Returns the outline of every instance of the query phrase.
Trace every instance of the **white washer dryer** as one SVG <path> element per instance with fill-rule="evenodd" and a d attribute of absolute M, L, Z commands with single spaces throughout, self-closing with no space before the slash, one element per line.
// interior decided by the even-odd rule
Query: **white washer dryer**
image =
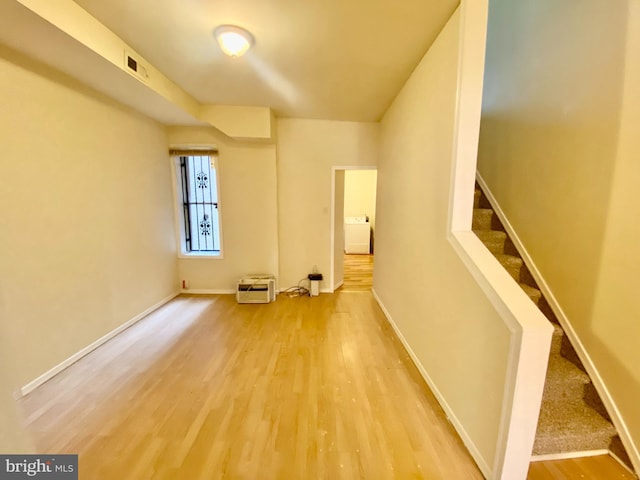
<path fill-rule="evenodd" d="M 344 226 L 345 232 L 345 253 L 350 254 L 370 254 L 370 224 L 366 215 L 358 215 L 360 216 L 346 217 Z"/>

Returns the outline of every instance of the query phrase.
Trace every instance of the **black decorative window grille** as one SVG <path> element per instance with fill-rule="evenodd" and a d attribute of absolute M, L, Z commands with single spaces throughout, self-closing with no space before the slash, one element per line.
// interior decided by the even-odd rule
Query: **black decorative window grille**
<path fill-rule="evenodd" d="M 220 235 L 216 170 L 213 164 L 213 158 L 209 155 L 179 155 L 180 164 L 183 207 L 185 247 L 187 252 L 197 252 L 220 253 Z"/>
<path fill-rule="evenodd" d="M 203 172 L 199 172 L 196 177 L 197 183 L 198 188 L 205 189 L 203 188 L 208 188 L 208 175 Z"/>
<path fill-rule="evenodd" d="M 208 218 L 208 214 L 204 214 L 203 218 L 200 222 L 200 234 L 206 236 L 212 235 L 211 234 L 211 223 Z"/>

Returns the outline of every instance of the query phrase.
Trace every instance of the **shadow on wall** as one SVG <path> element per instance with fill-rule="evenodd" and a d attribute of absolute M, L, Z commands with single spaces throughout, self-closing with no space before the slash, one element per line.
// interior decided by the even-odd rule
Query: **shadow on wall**
<path fill-rule="evenodd" d="M 591 318 L 603 250 L 616 160 L 621 112 L 622 86 L 624 80 L 628 1 L 605 4 L 596 0 L 566 2 L 561 4 L 551 0 L 528 0 L 515 4 L 507 0 L 493 0 L 490 5 L 485 78 L 478 164 L 479 171 L 570 318 Z"/>

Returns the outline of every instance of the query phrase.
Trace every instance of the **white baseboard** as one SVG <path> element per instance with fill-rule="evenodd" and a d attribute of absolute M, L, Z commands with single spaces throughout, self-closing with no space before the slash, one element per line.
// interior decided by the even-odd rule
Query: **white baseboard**
<path fill-rule="evenodd" d="M 236 290 L 232 289 L 182 289 L 180 293 L 185 294 L 203 295 L 224 294 L 236 294 Z"/>
<path fill-rule="evenodd" d="M 590 451 L 569 452 L 553 454 L 537 455 L 532 456 L 531 459 L 532 462 L 550 461 L 557 460 L 562 460 L 576 458 L 581 458 L 593 456 L 606 455 L 610 453 L 608 450 L 594 450 Z"/>
<path fill-rule="evenodd" d="M 467 432 L 464 427 L 446 401 L 431 378 L 422 365 L 409 344 L 374 289 L 371 289 L 372 293 L 375 299 L 395 333 L 402 343 L 407 352 L 423 378 L 445 412 L 448 419 L 462 439 L 466 447 L 474 459 L 485 478 L 492 478 L 493 473 L 492 470 Z"/>
<path fill-rule="evenodd" d="M 24 386 L 20 390 L 21 395 L 25 396 L 36 388 L 52 378 L 59 373 L 120 333 L 133 325 L 151 313 L 176 297 L 180 294 L 177 292 L 166 297 L 100 338 L 41 375 Z"/>
<path fill-rule="evenodd" d="M 632 440 L 627 426 L 618 408 L 595 365 L 565 313 L 527 251 L 484 180 L 478 171 L 476 177 L 477 181 L 492 206 L 494 211 L 502 223 L 505 229 L 555 315 L 583 364 L 608 412 L 635 469 L 640 472 L 640 451 Z"/>
<path fill-rule="evenodd" d="M 344 283 L 344 281 L 342 280 L 335 285 L 334 286 L 333 292 L 334 292 L 341 287 Z"/>

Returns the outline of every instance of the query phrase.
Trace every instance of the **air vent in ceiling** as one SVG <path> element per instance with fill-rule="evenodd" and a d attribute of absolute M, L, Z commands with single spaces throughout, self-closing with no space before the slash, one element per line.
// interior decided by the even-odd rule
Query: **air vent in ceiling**
<path fill-rule="evenodd" d="M 125 70 L 140 79 L 146 81 L 149 77 L 147 69 L 130 53 L 125 50 L 124 55 Z"/>

